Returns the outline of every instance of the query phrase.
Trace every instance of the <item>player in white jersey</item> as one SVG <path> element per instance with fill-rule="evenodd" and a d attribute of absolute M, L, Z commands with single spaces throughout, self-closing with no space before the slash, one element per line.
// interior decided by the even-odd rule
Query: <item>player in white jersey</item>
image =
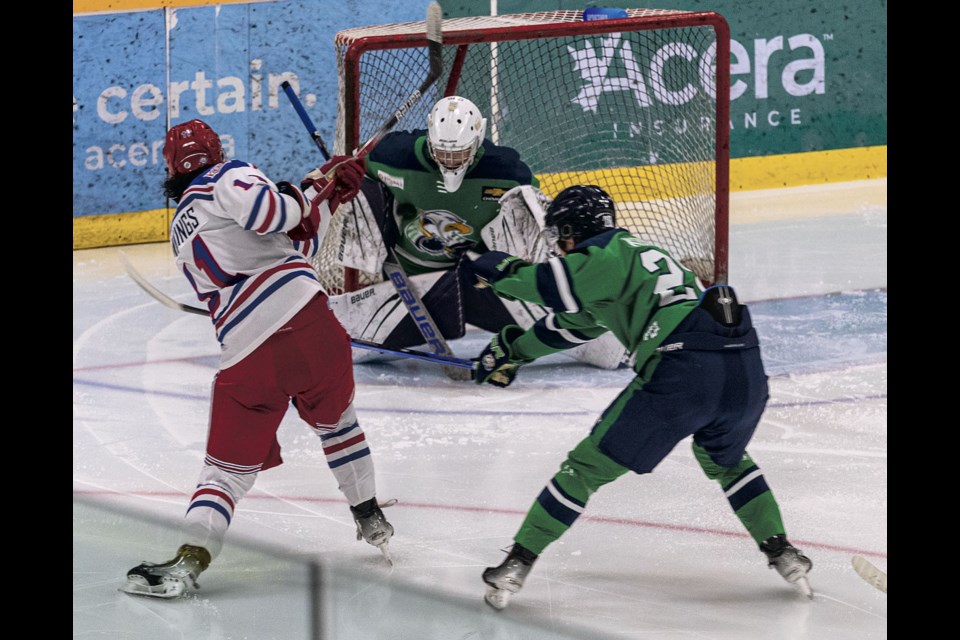
<path fill-rule="evenodd" d="M 220 363 L 214 380 L 205 460 L 185 515 L 181 546 L 172 560 L 159 564 L 145 562 L 129 570 L 123 592 L 172 599 L 197 586 L 196 579 L 219 554 L 237 504 L 253 486 L 258 473 L 283 463 L 276 433 L 290 403 L 321 440 L 326 459 L 350 507 L 360 538 L 379 548 L 389 560 L 387 545 L 394 531 L 377 504 L 373 460 L 353 407 L 354 386 L 350 338 L 328 307 L 327 295 L 307 259 L 313 255 L 339 204 L 356 196 L 364 171 L 364 162 L 348 156 L 334 157 L 319 173 L 326 174 L 336 165 L 334 173 L 297 186 L 284 182 L 274 183 L 251 163 L 225 158 L 219 137 L 205 122 L 194 120 L 170 128 L 163 151 L 167 167 L 166 194 L 178 204 L 169 235 L 178 267 L 207 307 L 221 348 Z"/>

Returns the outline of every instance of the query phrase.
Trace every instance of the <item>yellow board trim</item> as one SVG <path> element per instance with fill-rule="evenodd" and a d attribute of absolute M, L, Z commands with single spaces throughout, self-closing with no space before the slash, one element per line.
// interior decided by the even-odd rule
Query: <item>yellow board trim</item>
<path fill-rule="evenodd" d="M 218 5 L 234 3 L 250 3 L 254 0 L 73 0 L 73 15 L 85 13 L 137 11 L 142 10 L 199 6 Z"/>
<path fill-rule="evenodd" d="M 169 236 L 169 227 L 175 208 L 164 208 L 139 212 L 95 215 L 74 218 L 73 231 L 73 250 L 100 247 L 125 245 L 168 241 Z"/>
<path fill-rule="evenodd" d="M 729 187 L 731 192 L 772 189 L 883 178 L 887 175 L 887 146 L 876 146 L 826 151 L 731 159 Z M 683 165 L 664 165 L 656 167 L 633 167 L 572 173 L 537 174 L 541 190 L 552 198 L 573 179 L 582 184 L 601 184 L 615 200 L 636 199 L 663 199 L 696 195 L 683 189 L 696 188 L 683 177 L 710 175 L 714 169 L 707 166 L 697 168 L 692 163 Z M 651 192 L 637 193 L 638 184 Z M 644 174 L 656 175 L 658 180 L 645 179 Z M 672 173 L 676 174 L 677 180 L 664 179 Z"/>
<path fill-rule="evenodd" d="M 714 163 L 684 163 L 677 164 L 635 167 L 547 174 L 537 174 L 541 190 L 552 199 L 565 187 L 575 183 L 600 185 L 615 201 L 638 200 L 658 200 L 693 196 L 703 191 L 701 185 L 694 180 L 690 180 L 690 176 L 700 176 L 700 183 L 713 178 Z"/>
<path fill-rule="evenodd" d="M 826 151 L 732 159 L 730 169 L 730 191 L 735 192 L 845 182 L 883 178 L 887 177 L 887 146 L 876 146 Z M 74 218 L 74 249 L 168 241 L 169 227 L 175 209 L 165 208 L 138 212 L 83 216 Z M 552 186 L 560 183 L 567 174 L 538 174 L 542 191 L 554 197 L 558 189 Z M 627 170 L 618 169 L 604 172 L 582 172 L 577 174 L 577 181 L 589 181 L 590 176 L 604 175 L 608 185 L 618 183 L 610 179 Z M 684 194 L 645 194 L 650 198 Z M 620 199 L 622 194 L 611 192 L 613 199 Z"/>
<path fill-rule="evenodd" d="M 887 147 L 885 145 L 804 153 L 750 157 L 731 160 L 730 175 L 730 192 L 793 187 L 807 185 L 868 180 L 887 177 Z"/>

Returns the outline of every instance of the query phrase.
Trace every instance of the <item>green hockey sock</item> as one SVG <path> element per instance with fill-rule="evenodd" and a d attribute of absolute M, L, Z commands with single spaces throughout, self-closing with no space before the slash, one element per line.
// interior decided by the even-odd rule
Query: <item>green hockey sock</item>
<path fill-rule="evenodd" d="M 771 536 L 785 533 L 779 506 L 767 484 L 762 472 L 746 452 L 736 467 L 722 467 L 713 462 L 703 448 L 694 443 L 693 447 L 694 455 L 709 479 L 715 480 L 720 484 L 731 507 L 757 545 Z"/>

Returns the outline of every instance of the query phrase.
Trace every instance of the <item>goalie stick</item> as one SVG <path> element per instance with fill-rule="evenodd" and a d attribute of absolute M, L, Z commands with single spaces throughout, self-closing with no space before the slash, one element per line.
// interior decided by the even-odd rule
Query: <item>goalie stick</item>
<path fill-rule="evenodd" d="M 365 157 L 411 108 L 421 100 L 424 93 L 442 76 L 442 12 L 439 4 L 435 2 L 428 6 L 426 20 L 426 36 L 428 41 L 429 71 L 421 86 L 412 93 L 394 113 L 353 155 L 358 158 Z M 387 277 L 392 283 L 425 342 L 440 356 L 455 357 L 437 324 L 410 284 L 409 279 L 402 267 L 392 247 L 386 246 L 387 258 L 384 262 L 383 269 Z M 330 156 L 317 128 L 289 83 L 285 81 L 281 86 L 325 160 L 329 160 Z M 459 367 L 444 367 L 445 373 L 451 378 L 457 380 L 471 379 Z M 328 176 L 336 170 L 335 166 L 328 171 Z"/>
<path fill-rule="evenodd" d="M 869 584 L 875 587 L 881 591 L 887 594 L 887 573 L 881 570 L 863 557 L 859 555 L 854 555 L 851 560 L 852 565 L 856 573 Z"/>
<path fill-rule="evenodd" d="M 375 351 L 406 358 L 416 359 L 453 368 L 466 370 L 465 375 L 471 379 L 475 378 L 477 366 L 475 361 L 437 354 L 431 354 L 411 349 L 390 347 L 368 341 L 351 338 L 352 347 Z M 210 318 L 209 312 L 202 308 L 178 302 L 155 287 L 134 268 L 125 254 L 120 252 L 120 258 L 129 277 L 148 294 L 163 305 L 173 309 Z"/>

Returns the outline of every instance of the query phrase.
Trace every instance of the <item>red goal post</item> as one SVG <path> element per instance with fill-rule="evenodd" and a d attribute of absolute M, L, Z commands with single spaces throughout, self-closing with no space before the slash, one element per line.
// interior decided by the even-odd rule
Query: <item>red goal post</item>
<path fill-rule="evenodd" d="M 717 13 L 627 8 L 627 18 L 583 21 L 583 12 L 567 10 L 447 19 L 443 21 L 444 76 L 398 124 L 397 129 L 425 129 L 427 113 L 439 97 L 461 94 L 477 104 L 488 120 L 487 137 L 495 143 L 515 148 L 539 179 L 541 188 L 550 198 L 574 183 L 596 184 L 608 191 L 617 203 L 618 223 L 673 254 L 698 274 L 705 284 L 726 282 L 728 253 L 730 36 L 727 21 Z M 393 113 L 426 74 L 428 63 L 424 22 L 359 27 L 338 32 L 335 39 L 339 79 L 335 153 L 350 152 L 363 144 Z M 342 268 L 336 261 L 343 217 L 337 215 L 315 264 L 325 287 L 332 293 L 354 290 L 381 279 L 378 275 Z"/>

